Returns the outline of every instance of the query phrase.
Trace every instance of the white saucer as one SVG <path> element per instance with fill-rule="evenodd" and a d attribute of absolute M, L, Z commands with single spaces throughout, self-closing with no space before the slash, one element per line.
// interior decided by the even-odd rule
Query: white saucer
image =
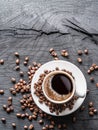
<path fill-rule="evenodd" d="M 86 80 L 83 74 L 78 67 L 71 63 L 66 61 L 60 60 L 56 60 L 58 61 L 51 61 L 46 63 L 39 68 L 36 72 L 32 80 L 31 85 L 31 90 L 32 96 L 34 100 L 34 101 L 39 108 L 48 114 L 56 116 L 62 116 L 70 114 L 75 111 L 80 107 L 84 100 L 86 96 L 86 92 L 87 88 Z M 56 115 L 56 113 L 52 113 L 49 111 L 49 107 L 47 106 L 43 103 L 44 104 L 39 103 L 38 98 L 34 93 L 35 89 L 34 88 L 34 83 L 36 83 L 38 81 L 39 77 L 39 75 L 43 73 L 45 69 L 46 70 L 53 70 L 57 67 L 59 67 L 59 69 L 65 69 L 70 71 L 75 78 L 76 84 L 76 91 L 83 92 L 84 95 L 85 93 L 85 97 L 81 98 L 78 98 L 73 107 L 74 108 L 70 110 L 68 109 L 67 109 L 62 112 L 58 114 L 60 115 Z"/>

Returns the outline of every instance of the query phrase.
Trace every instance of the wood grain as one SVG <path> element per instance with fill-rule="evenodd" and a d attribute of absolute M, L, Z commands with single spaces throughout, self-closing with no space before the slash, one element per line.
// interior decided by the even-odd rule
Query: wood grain
<path fill-rule="evenodd" d="M 18 120 L 15 115 L 16 113 L 21 111 L 20 106 L 19 99 L 22 98 L 21 94 L 17 94 L 17 96 L 13 98 L 13 104 L 15 108 L 15 112 L 10 114 L 6 114 L 3 110 L 1 105 L 6 104 L 8 96 L 12 96 L 9 91 L 9 88 L 13 86 L 9 79 L 14 76 L 18 82 L 19 78 L 19 72 L 14 71 L 15 63 L 14 51 L 18 51 L 20 55 L 21 68 L 25 73 L 24 79 L 27 80 L 27 67 L 23 66 L 23 61 L 25 56 L 29 56 L 30 58 L 29 64 L 32 64 L 32 60 L 33 61 L 39 62 L 43 64 L 48 61 L 53 60 L 49 53 L 49 49 L 52 47 L 55 49 L 60 59 L 69 61 L 73 63 L 79 67 L 82 71 L 87 79 L 88 89 L 90 89 L 90 94 L 86 98 L 83 104 L 86 108 L 85 111 L 81 112 L 78 109 L 74 114 L 77 118 L 77 123 L 72 123 L 72 115 L 65 117 L 59 117 L 61 118 L 53 117 L 56 123 L 65 122 L 68 126 L 67 130 L 78 130 L 78 129 L 82 130 L 86 129 L 87 130 L 97 130 L 98 128 L 97 121 L 98 123 L 98 114 L 91 118 L 88 114 L 88 105 L 89 101 L 93 101 L 95 108 L 98 108 L 98 90 L 95 85 L 96 82 L 98 82 L 98 71 L 94 72 L 91 76 L 94 76 L 95 80 L 95 83 L 91 83 L 89 80 L 90 76 L 87 73 L 88 68 L 90 67 L 92 63 L 96 63 L 98 66 L 98 46 L 95 42 L 95 40 L 97 44 L 98 38 L 98 10 L 97 12 L 98 6 L 98 0 L 92 1 L 86 0 L 82 1 L 78 0 L 73 1 L 71 0 L 67 1 L 53 0 L 49 1 L 41 0 L 34 1 L 28 0 L 29 1 L 24 0 L 6 1 L 1 0 L 0 5 L 0 59 L 4 58 L 4 65 L 0 65 L 0 89 L 5 89 L 5 94 L 0 96 L 0 118 L 5 117 L 7 121 L 6 126 L 0 122 L 0 130 L 12 130 L 11 123 L 16 121 L 17 126 L 17 130 L 23 130 L 23 126 L 26 124 L 28 125 L 31 123 L 27 120 Z M 80 57 L 83 59 L 83 63 L 80 66 L 77 60 L 77 50 L 80 49 L 85 50 L 83 49 L 88 48 L 89 52 L 89 56 L 84 54 Z M 59 52 L 63 49 L 67 49 L 69 52 L 69 58 L 67 59 L 61 56 Z M 67 21 L 69 20 L 88 32 L 91 36 L 88 35 L 80 31 L 81 30 Z M 41 130 L 42 126 L 39 125 L 38 121 L 32 121 L 36 130 Z M 46 118 L 45 120 L 44 118 L 45 124 L 49 122 Z M 94 42 L 93 35 L 95 39 Z M 78 30 L 74 30 L 74 28 Z M 57 128 L 54 129 L 57 130 Z"/>

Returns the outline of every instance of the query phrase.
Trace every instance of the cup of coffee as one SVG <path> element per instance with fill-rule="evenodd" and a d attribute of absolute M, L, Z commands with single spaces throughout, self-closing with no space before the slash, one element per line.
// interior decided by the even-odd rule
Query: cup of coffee
<path fill-rule="evenodd" d="M 54 71 L 53 71 L 46 75 L 46 76 L 43 81 L 42 86 L 43 93 L 44 95 L 50 102 L 58 104 L 62 104 L 67 102 L 71 100 L 74 95 L 78 95 L 76 96 L 83 98 L 85 95 L 82 94 L 77 92 L 76 90 L 75 79 L 68 73 L 64 71 L 56 70 Z"/>

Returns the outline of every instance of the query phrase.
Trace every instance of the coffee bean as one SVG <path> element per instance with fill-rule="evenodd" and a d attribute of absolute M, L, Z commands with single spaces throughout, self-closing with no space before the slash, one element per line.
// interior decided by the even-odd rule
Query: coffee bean
<path fill-rule="evenodd" d="M 34 118 L 30 115 L 29 117 L 28 117 L 29 122 L 30 121 Z"/>
<path fill-rule="evenodd" d="M 4 94 L 4 90 L 0 90 L 0 94 L 3 95 Z"/>
<path fill-rule="evenodd" d="M 13 54 L 17 57 L 19 57 L 19 53 L 17 52 L 16 52 Z"/>
<path fill-rule="evenodd" d="M 27 61 L 29 61 L 29 57 L 25 57 L 25 61 L 29 62 Z"/>
<path fill-rule="evenodd" d="M 93 102 L 89 102 L 89 107 L 93 107 L 94 106 Z"/>
<path fill-rule="evenodd" d="M 2 58 L 0 61 L 1 66 L 2 65 L 4 64 L 4 60 Z"/>
<path fill-rule="evenodd" d="M 11 111 L 10 107 L 9 106 L 6 110 L 7 113 L 10 113 Z"/>
<path fill-rule="evenodd" d="M 1 118 L 2 123 L 6 124 L 4 123 L 6 123 L 6 119 L 5 118 Z"/>
<path fill-rule="evenodd" d="M 16 95 L 16 91 L 15 90 L 11 92 L 13 95 Z"/>
<path fill-rule="evenodd" d="M 3 109 L 6 110 L 7 109 L 7 105 L 3 105 Z"/>
<path fill-rule="evenodd" d="M 32 123 L 29 127 L 29 130 L 33 130 L 34 129 L 34 125 Z"/>
<path fill-rule="evenodd" d="M 53 129 L 54 127 L 55 126 L 50 124 L 49 127 L 49 129 Z"/>
<path fill-rule="evenodd" d="M 81 106 L 80 109 L 82 111 L 86 110 L 85 109 L 85 106 Z"/>
<path fill-rule="evenodd" d="M 20 115 L 22 114 L 18 113 L 15 115 L 19 118 L 22 116 Z"/>
<path fill-rule="evenodd" d="M 50 48 L 49 52 L 51 53 L 55 50 L 53 48 Z"/>
<path fill-rule="evenodd" d="M 20 76 L 23 77 L 24 76 L 24 72 L 22 71 L 20 71 Z"/>
<path fill-rule="evenodd" d="M 15 128 L 16 128 L 16 124 L 14 123 L 12 123 L 12 127 Z"/>
<path fill-rule="evenodd" d="M 98 70 L 98 64 L 96 67 L 95 65 L 95 70 Z"/>
<path fill-rule="evenodd" d="M 94 67 L 91 66 L 89 69 L 91 70 L 89 71 L 94 71 Z"/>
<path fill-rule="evenodd" d="M 93 82 L 94 82 L 94 77 L 90 77 L 90 81 Z"/>
<path fill-rule="evenodd" d="M 16 59 L 16 65 L 19 65 L 20 61 L 19 59 Z"/>
<path fill-rule="evenodd" d="M 82 63 L 82 59 L 81 58 L 77 58 L 77 61 L 80 63 Z"/>
<path fill-rule="evenodd" d="M 95 109 L 93 110 L 94 114 L 97 114 L 98 110 L 97 112 L 97 109 Z"/>
<path fill-rule="evenodd" d="M 91 70 L 88 70 L 87 73 L 90 74 L 91 74 Z"/>
<path fill-rule="evenodd" d="M 82 55 L 83 54 L 82 50 L 79 50 L 77 51 L 78 55 Z"/>
<path fill-rule="evenodd" d="M 98 83 L 96 83 L 96 87 L 98 88 Z"/>
<path fill-rule="evenodd" d="M 39 120 L 39 124 L 43 124 L 43 120 Z"/>
<path fill-rule="evenodd" d="M 27 61 L 24 61 L 24 65 L 26 66 L 28 64 Z"/>
<path fill-rule="evenodd" d="M 14 83 L 16 83 L 16 79 L 15 78 L 11 78 L 11 82 Z"/>
<path fill-rule="evenodd" d="M 90 111 L 89 114 L 90 116 L 94 116 L 94 112 Z"/>
<path fill-rule="evenodd" d="M 15 69 L 16 71 L 20 70 L 20 66 L 16 66 Z"/>
<path fill-rule="evenodd" d="M 88 49 L 85 49 L 84 52 L 86 54 L 88 54 Z"/>
<path fill-rule="evenodd" d="M 54 60 L 59 60 L 59 58 L 57 57 L 55 57 Z"/>
<path fill-rule="evenodd" d="M 28 128 L 27 124 L 26 126 L 25 124 L 24 129 L 27 130 Z"/>
<path fill-rule="evenodd" d="M 42 129 L 43 130 L 47 130 L 47 128 L 43 126 Z"/>

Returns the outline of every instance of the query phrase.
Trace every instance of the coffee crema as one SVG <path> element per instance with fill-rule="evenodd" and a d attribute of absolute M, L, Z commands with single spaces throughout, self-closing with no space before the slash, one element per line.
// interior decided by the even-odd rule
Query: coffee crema
<path fill-rule="evenodd" d="M 65 100 L 71 96 L 73 89 L 72 83 L 70 78 L 66 75 L 61 73 L 57 73 L 59 74 L 55 74 L 53 75 L 48 77 L 48 78 L 45 82 L 44 87 L 45 85 L 44 89 L 46 93 L 46 95 L 52 99 L 53 100 L 57 101 L 61 101 Z"/>

